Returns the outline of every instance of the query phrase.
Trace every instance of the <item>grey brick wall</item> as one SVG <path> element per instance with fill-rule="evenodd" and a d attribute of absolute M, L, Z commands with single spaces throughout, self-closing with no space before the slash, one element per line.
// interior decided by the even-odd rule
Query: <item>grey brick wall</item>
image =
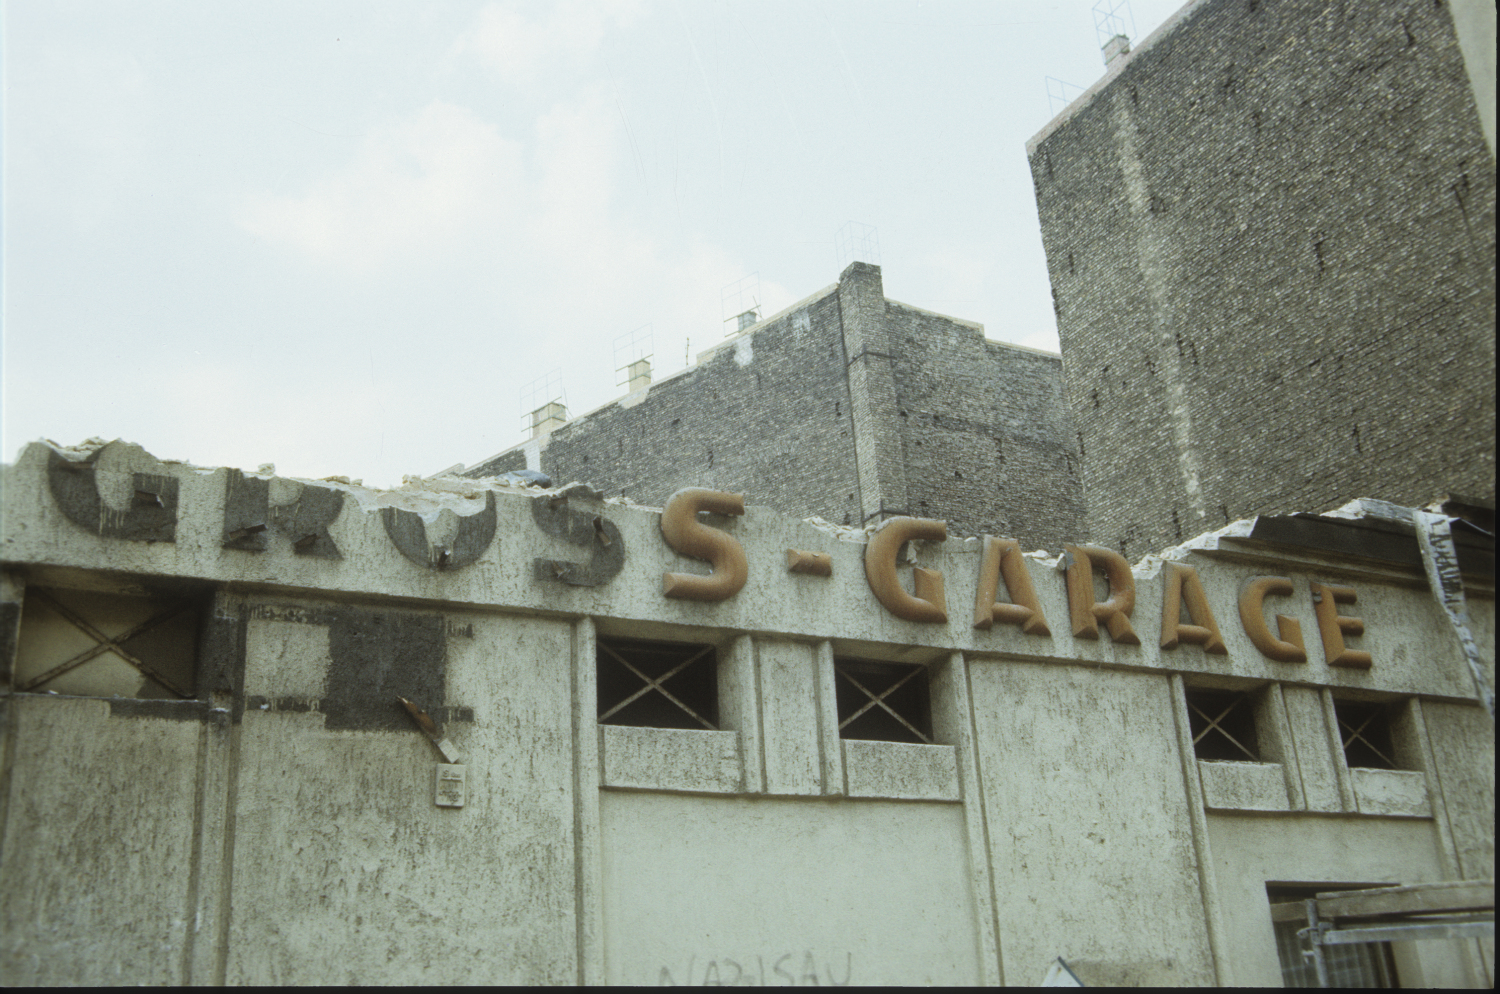
<path fill-rule="evenodd" d="M 1071 425 L 1062 396 L 1061 361 L 1057 356 L 984 340 L 978 328 L 890 301 L 886 310 L 890 344 L 899 358 L 895 365 L 896 393 L 912 515 L 947 519 L 951 534 L 1017 536 L 1028 546 L 1060 550 L 1063 543 L 1085 539 L 1082 493 Z"/>
<path fill-rule="evenodd" d="M 1065 383 L 1082 452 L 1090 536 L 1133 557 L 1244 516 L 1328 508 L 1360 495 L 1419 505 L 1447 491 L 1494 500 L 1495 173 L 1447 8 L 1433 1 L 1329 5 L 1321 0 L 1209 0 L 1147 48 L 1028 147 L 1065 361 Z"/>
<path fill-rule="evenodd" d="M 630 407 L 615 403 L 553 431 L 542 454 L 541 468 L 560 483 L 579 479 L 614 495 L 659 507 L 679 488 L 698 486 L 745 493 L 747 503 L 771 506 L 790 514 L 858 523 L 859 493 L 854 464 L 850 404 L 844 372 L 838 293 L 828 293 L 804 308 L 764 324 L 724 346 L 684 373 L 652 385 L 643 401 Z M 512 467 L 519 453 L 515 450 L 464 472 L 476 477 Z"/>
<path fill-rule="evenodd" d="M 652 385 L 644 398 L 630 397 L 555 429 L 541 451 L 541 468 L 559 483 L 576 480 L 657 507 L 681 487 L 700 486 L 743 492 L 748 503 L 851 525 L 894 514 L 944 518 L 953 535 L 1001 534 L 1054 550 L 1083 536 L 1082 494 L 1068 413 L 1063 403 L 1060 362 L 1056 356 L 985 341 L 979 327 L 885 300 L 879 267 L 855 262 L 831 291 L 722 345 L 688 371 Z M 518 447 L 464 471 L 480 477 L 526 466 L 524 451 Z"/>

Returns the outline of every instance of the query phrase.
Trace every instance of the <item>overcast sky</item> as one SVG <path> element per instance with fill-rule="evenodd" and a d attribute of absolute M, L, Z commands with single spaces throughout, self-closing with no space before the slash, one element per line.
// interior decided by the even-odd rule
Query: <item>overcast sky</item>
<path fill-rule="evenodd" d="M 725 337 L 723 287 L 755 273 L 764 316 L 836 281 L 836 234 L 849 221 L 875 228 L 888 298 L 983 323 L 989 338 L 1056 350 L 1056 332 L 1024 143 L 1051 118 L 1046 76 L 1088 87 L 1103 74 L 1091 0 L 968 3 L 643 1 L 639 3 L 197 2 L 10 0 L 4 10 L 3 459 L 33 439 L 127 438 L 161 457 L 317 478 L 340 473 L 379 486 L 487 457 L 520 442 L 522 394 L 555 369 L 574 415 L 618 398 L 616 339 L 649 324 L 658 377 Z M 1137 43 L 1177 9 L 1178 0 L 1131 0 Z"/>

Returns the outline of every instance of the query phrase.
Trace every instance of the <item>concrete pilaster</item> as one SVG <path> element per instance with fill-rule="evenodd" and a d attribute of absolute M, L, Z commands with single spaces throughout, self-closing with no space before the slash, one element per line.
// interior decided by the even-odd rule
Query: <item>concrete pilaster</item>
<path fill-rule="evenodd" d="M 893 344 L 889 339 L 880 267 L 855 261 L 841 273 L 838 292 L 852 412 L 862 520 L 866 521 L 909 512 L 904 450 L 894 373 L 895 357 Z"/>

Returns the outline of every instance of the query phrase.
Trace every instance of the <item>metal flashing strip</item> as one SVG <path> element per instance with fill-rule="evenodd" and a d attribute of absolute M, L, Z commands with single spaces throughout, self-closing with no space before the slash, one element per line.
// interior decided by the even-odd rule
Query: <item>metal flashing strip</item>
<path fill-rule="evenodd" d="M 1374 559 L 1423 566 L 1431 592 L 1445 613 L 1457 637 L 1476 688 L 1476 695 L 1495 721 L 1495 694 L 1485 675 L 1484 663 L 1470 628 L 1466 608 L 1459 545 L 1454 536 L 1453 522 L 1463 525 L 1466 538 L 1464 545 L 1472 572 L 1494 572 L 1494 536 L 1478 526 L 1444 514 L 1363 497 L 1324 515 L 1299 515 L 1257 518 L 1249 538 L 1265 541 L 1306 546 Z M 1417 555 L 1410 550 L 1410 537 L 1416 537 Z"/>

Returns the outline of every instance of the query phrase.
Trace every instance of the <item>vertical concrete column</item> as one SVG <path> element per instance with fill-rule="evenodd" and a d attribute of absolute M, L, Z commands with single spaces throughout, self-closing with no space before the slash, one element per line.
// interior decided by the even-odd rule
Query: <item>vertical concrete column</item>
<path fill-rule="evenodd" d="M 1342 810 L 1347 813 L 1357 813 L 1358 807 L 1352 785 L 1352 781 L 1343 747 L 1343 740 L 1339 726 L 1331 689 L 1321 688 L 1320 695 L 1325 727 L 1328 738 L 1328 745 L 1333 757 L 1333 768 Z"/>
<path fill-rule="evenodd" d="M 8 802 L 10 794 L 10 773 L 14 760 L 14 720 L 11 691 L 19 633 L 22 604 L 24 599 L 24 581 L 20 574 L 7 571 L 0 571 L 0 851 L 3 851 L 8 815 Z"/>
<path fill-rule="evenodd" d="M 817 644 L 815 652 L 819 745 L 823 794 L 831 796 L 845 796 L 847 792 L 841 739 L 838 724 L 833 645 L 828 640 Z"/>
<path fill-rule="evenodd" d="M 1265 735 L 1262 746 L 1263 759 L 1281 763 L 1290 810 L 1299 811 L 1307 810 L 1306 799 L 1304 795 L 1295 744 L 1287 714 L 1281 684 L 1273 683 L 1266 691 L 1260 710 Z"/>
<path fill-rule="evenodd" d="M 855 261 L 839 276 L 839 302 L 853 425 L 862 519 L 867 521 L 891 514 L 907 514 L 909 507 L 905 467 L 904 440 L 897 403 L 894 344 L 888 333 L 880 267 Z"/>
<path fill-rule="evenodd" d="M 575 623 L 573 631 L 573 724 L 575 776 L 575 919 L 577 931 L 578 982 L 583 985 L 601 985 L 605 983 L 602 923 L 602 900 L 599 797 L 601 784 L 596 669 L 596 632 L 592 619 L 584 616 Z"/>
<path fill-rule="evenodd" d="M 1414 697 L 1408 700 L 1396 724 L 1395 733 L 1397 757 L 1405 766 L 1418 769 L 1424 774 L 1434 825 L 1439 842 L 1439 853 L 1445 880 L 1465 879 L 1445 796 L 1420 698 Z M 1476 986 L 1493 987 L 1493 943 L 1490 944 L 1490 957 L 1486 957 L 1482 940 L 1471 939 L 1461 942 L 1465 963 L 1471 980 Z"/>
<path fill-rule="evenodd" d="M 742 789 L 746 793 L 763 793 L 765 789 L 765 757 L 762 738 L 760 699 L 760 679 L 755 640 L 746 634 L 735 639 L 719 669 L 719 728 L 738 732 L 744 778 Z"/>
<path fill-rule="evenodd" d="M 246 654 L 245 621 L 248 606 L 242 596 L 221 588 L 214 595 L 200 645 L 196 678 L 198 695 L 211 709 L 200 730 L 196 776 L 195 823 L 189 872 L 190 922 L 183 953 L 183 983 L 195 986 L 225 984 L 232 912 L 239 761 Z"/>
<path fill-rule="evenodd" d="M 781 795 L 818 795 L 821 791 L 821 760 L 817 708 L 818 702 L 816 652 L 808 644 L 776 639 L 756 638 L 762 734 L 762 753 L 765 759 L 765 788 L 767 793 Z"/>
<path fill-rule="evenodd" d="M 1335 761 L 1319 689 L 1283 685 L 1281 695 L 1296 763 L 1296 771 L 1305 810 L 1316 812 L 1338 812 L 1343 810 Z"/>
<path fill-rule="evenodd" d="M 933 667 L 930 681 L 933 728 L 937 742 L 955 747 L 957 758 L 970 860 L 971 884 L 976 898 L 982 973 L 981 986 L 1002 986 L 1004 982 L 998 937 L 999 931 L 985 803 L 981 788 L 966 659 L 961 653 L 951 653 L 947 660 Z"/>
<path fill-rule="evenodd" d="M 1171 674 L 1168 685 L 1175 722 L 1184 787 L 1188 802 L 1188 809 L 1206 926 L 1215 970 L 1216 986 L 1231 986 L 1235 984 L 1225 947 L 1227 940 L 1211 852 L 1200 776 L 1194 747 L 1183 678 L 1180 674 Z"/>

